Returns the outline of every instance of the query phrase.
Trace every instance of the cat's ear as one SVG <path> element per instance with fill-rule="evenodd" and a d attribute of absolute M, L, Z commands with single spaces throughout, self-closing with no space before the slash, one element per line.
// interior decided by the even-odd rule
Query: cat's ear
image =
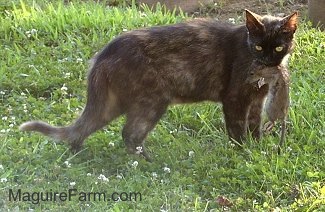
<path fill-rule="evenodd" d="M 261 16 L 250 11 L 246 9 L 245 8 L 246 14 L 246 26 L 250 34 L 262 34 L 265 30 L 263 23 L 261 21 L 262 17 Z"/>
<path fill-rule="evenodd" d="M 298 14 L 299 13 L 295 12 L 294 13 L 290 15 L 283 18 L 282 21 L 282 25 L 281 27 L 282 31 L 287 33 L 288 32 L 294 33 L 296 31 L 298 22 Z"/>

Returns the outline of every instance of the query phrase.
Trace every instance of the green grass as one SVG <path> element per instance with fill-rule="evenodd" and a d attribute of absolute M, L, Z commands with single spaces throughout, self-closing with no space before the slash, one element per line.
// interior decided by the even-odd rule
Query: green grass
<path fill-rule="evenodd" d="M 179 22 L 187 17 L 160 9 L 152 11 L 146 8 L 141 11 L 134 7 L 127 8 L 107 7 L 102 4 L 77 2 L 64 5 L 60 3 L 26 4 L 22 2 L 14 5 L 10 4 L 1 7 L 0 15 L 0 112 L 0 210 L 21 210 L 34 209 L 38 211 L 49 210 L 79 210 L 88 211 L 101 210 L 124 211 L 130 210 L 155 211 L 218 211 L 223 209 L 216 199 L 222 195 L 233 203 L 232 211 L 265 211 L 277 208 L 287 211 L 303 211 L 324 210 L 325 198 L 325 161 L 324 124 L 325 92 L 323 83 L 325 79 L 325 36 L 323 32 L 313 29 L 306 23 L 301 23 L 296 39 L 296 48 L 291 61 L 291 101 L 289 131 L 283 155 L 278 156 L 275 147 L 278 143 L 278 131 L 266 136 L 258 143 L 248 140 L 242 149 L 235 148 L 229 141 L 224 129 L 224 123 L 220 105 L 207 103 L 171 107 L 149 137 L 146 144 L 154 159 L 154 163 L 149 163 L 138 157 L 127 155 L 120 134 L 123 117 L 90 137 L 86 142 L 84 150 L 76 155 L 71 154 L 66 145 L 56 145 L 53 140 L 35 133 L 24 133 L 17 130 L 20 124 L 28 120 L 44 120 L 55 125 L 65 125 L 71 123 L 78 115 L 85 104 L 86 90 L 85 78 L 88 66 L 87 61 L 109 41 L 123 31 L 141 27 Z M 64 192 L 71 188 L 77 188 L 79 192 L 141 192 L 142 200 L 110 202 L 94 201 L 79 201 L 75 198 L 70 201 L 44 202 L 34 205 L 31 201 L 23 202 L 8 201 L 9 189 L 19 190 L 29 192 L 52 191 Z M 108 180 L 98 178 L 102 173 Z"/>

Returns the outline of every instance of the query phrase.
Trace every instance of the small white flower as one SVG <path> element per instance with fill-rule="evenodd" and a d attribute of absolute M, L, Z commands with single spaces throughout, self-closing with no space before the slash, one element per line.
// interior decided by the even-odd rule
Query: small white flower
<path fill-rule="evenodd" d="M 235 19 L 234 18 L 230 18 L 227 20 L 231 23 L 235 24 Z"/>
<path fill-rule="evenodd" d="M 7 178 L 1 178 L 0 181 L 2 183 L 6 183 L 7 182 Z"/>
<path fill-rule="evenodd" d="M 190 156 L 188 157 L 193 157 L 195 153 L 194 151 L 189 151 L 188 155 Z"/>
<path fill-rule="evenodd" d="M 83 59 L 82 58 L 78 58 L 77 57 L 76 62 L 79 63 L 83 62 Z"/>
<path fill-rule="evenodd" d="M 5 92 L 4 91 L 0 91 L 0 95 L 5 95 Z"/>
<path fill-rule="evenodd" d="M 69 73 L 65 73 L 64 76 L 64 78 L 69 78 L 71 75 L 71 73 L 67 72 Z"/>
<path fill-rule="evenodd" d="M 172 134 L 177 133 L 177 129 L 173 129 L 175 130 L 172 130 L 168 133 Z"/>
<path fill-rule="evenodd" d="M 153 178 L 157 178 L 158 176 L 159 175 L 155 172 L 153 172 L 152 175 Z"/>
<path fill-rule="evenodd" d="M 30 33 L 32 34 L 32 35 L 37 33 L 37 30 L 35 29 L 31 29 Z"/>
<path fill-rule="evenodd" d="M 275 212 L 281 212 L 281 209 L 278 207 L 277 207 L 272 211 Z"/>
<path fill-rule="evenodd" d="M 266 155 L 267 153 L 265 151 L 261 151 L 261 154 Z"/>
<path fill-rule="evenodd" d="M 105 175 L 101 174 L 98 176 L 98 179 L 103 181 L 108 182 L 109 180 Z"/>
<path fill-rule="evenodd" d="M 71 163 L 69 161 L 65 161 L 64 163 L 68 169 L 69 168 L 71 167 Z"/>
<path fill-rule="evenodd" d="M 137 146 L 139 147 L 136 147 L 136 151 L 135 154 L 141 154 L 143 152 L 143 148 L 141 146 Z"/>
<path fill-rule="evenodd" d="M 91 173 L 87 173 L 87 176 L 92 176 L 92 174 Z"/>
<path fill-rule="evenodd" d="M 95 184 L 96 185 L 99 183 L 96 181 Z"/>
<path fill-rule="evenodd" d="M 4 129 L 0 130 L 1 133 L 5 133 L 6 131 L 7 130 Z"/>
<path fill-rule="evenodd" d="M 12 128 L 14 127 L 14 124 L 9 124 L 9 127 Z"/>
<path fill-rule="evenodd" d="M 114 147 L 115 144 L 113 142 L 109 142 L 109 146 Z"/>
<path fill-rule="evenodd" d="M 65 85 L 65 84 L 61 87 L 61 91 L 67 91 L 68 89 Z"/>
<path fill-rule="evenodd" d="M 6 116 L 5 116 L 1 118 L 3 119 L 1 120 L 5 121 L 9 118 Z"/>
<path fill-rule="evenodd" d="M 163 169 L 165 173 L 170 173 L 171 172 L 170 168 L 166 167 L 163 168 Z"/>
<path fill-rule="evenodd" d="M 76 182 L 70 182 L 70 186 L 75 186 L 76 184 Z"/>
<path fill-rule="evenodd" d="M 128 30 L 124 28 L 122 31 L 125 32 L 129 31 Z"/>
<path fill-rule="evenodd" d="M 21 92 L 21 96 L 25 96 L 27 95 L 23 92 Z"/>
<path fill-rule="evenodd" d="M 0 164 L 0 170 L 3 170 L 4 168 L 2 164 Z"/>
<path fill-rule="evenodd" d="M 134 168 L 136 168 L 138 165 L 138 161 L 134 161 L 131 166 Z"/>
<path fill-rule="evenodd" d="M 293 150 L 292 149 L 291 147 L 287 147 L 287 151 L 289 152 Z"/>
<path fill-rule="evenodd" d="M 115 177 L 118 179 L 123 179 L 123 176 L 119 174 Z"/>

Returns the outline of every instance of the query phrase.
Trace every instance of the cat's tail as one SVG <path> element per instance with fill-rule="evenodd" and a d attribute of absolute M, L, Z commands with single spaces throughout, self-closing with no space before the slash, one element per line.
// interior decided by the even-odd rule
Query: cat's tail
<path fill-rule="evenodd" d="M 36 131 L 42 133 L 42 134 L 53 138 L 57 140 L 68 140 L 68 131 L 67 127 L 55 127 L 48 124 L 44 122 L 40 121 L 30 121 L 22 124 L 19 128 L 22 131 Z"/>
<path fill-rule="evenodd" d="M 120 115 L 120 108 L 117 104 L 117 100 L 116 96 L 109 87 L 109 82 L 105 68 L 106 67 L 97 61 L 94 64 L 91 68 L 88 77 L 87 102 L 85 108 L 79 118 L 71 125 L 64 127 L 55 127 L 41 121 L 32 121 L 24 123 L 20 126 L 20 130 L 25 131 L 36 131 L 53 138 L 57 140 L 65 140 L 70 144 L 72 149 L 78 151 L 82 145 L 84 140 L 91 134 L 97 130 L 100 129 L 113 119 Z"/>

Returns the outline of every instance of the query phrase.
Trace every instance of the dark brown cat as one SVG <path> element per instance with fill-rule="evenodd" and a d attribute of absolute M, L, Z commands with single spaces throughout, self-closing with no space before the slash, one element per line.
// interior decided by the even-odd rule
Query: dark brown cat
<path fill-rule="evenodd" d="M 95 57 L 88 76 L 88 94 L 86 106 L 82 114 L 72 125 L 65 127 L 54 127 L 42 122 L 36 121 L 28 122 L 21 125 L 20 129 L 27 131 L 37 131 L 54 138 L 68 141 L 73 150 L 79 150 L 85 138 L 122 114 L 126 114 L 126 123 L 121 133 L 129 153 L 140 153 L 149 159 L 144 147 L 144 140 L 165 112 L 169 104 L 206 101 L 222 102 L 226 125 L 230 137 L 240 142 L 244 139 L 249 128 L 255 138 L 259 138 L 261 134 L 261 114 L 263 102 L 268 90 L 268 84 L 258 88 L 246 82 L 252 62 L 256 60 L 268 66 L 276 66 L 282 63 L 283 58 L 292 50 L 292 41 L 297 25 L 297 12 L 284 18 L 268 16 L 263 17 L 246 10 L 246 25 L 236 26 L 211 20 L 199 19 L 173 25 L 155 27 L 127 32 L 114 39 L 99 53 Z"/>

